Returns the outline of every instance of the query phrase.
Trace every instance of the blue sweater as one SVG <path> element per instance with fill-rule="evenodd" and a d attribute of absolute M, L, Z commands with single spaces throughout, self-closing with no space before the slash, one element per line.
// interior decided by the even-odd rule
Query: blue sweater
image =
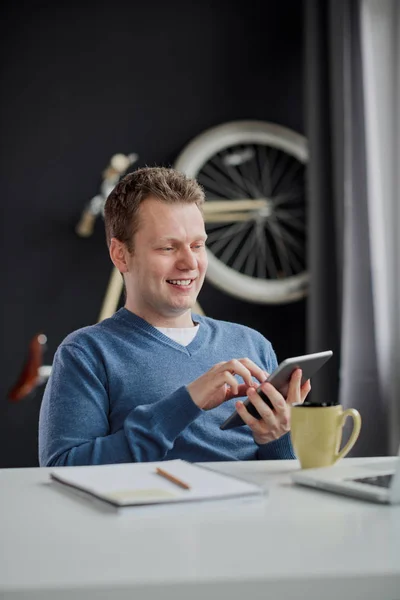
<path fill-rule="evenodd" d="M 218 427 L 234 410 L 234 398 L 211 411 L 202 411 L 194 403 L 185 387 L 219 361 L 247 357 L 270 373 L 276 368 L 276 358 L 269 342 L 259 333 L 244 326 L 194 315 L 194 320 L 201 324 L 193 341 L 186 347 L 172 340 L 142 319 L 123 308 L 110 318 L 70 334 L 59 347 L 54 358 L 52 373 L 45 390 L 39 418 L 39 458 L 41 466 L 70 465 L 89 465 L 113 463 L 155 461 L 180 458 L 190 461 L 211 461 L 294 458 L 289 434 L 265 445 L 256 446 L 250 429 L 246 426 L 222 432 Z"/>

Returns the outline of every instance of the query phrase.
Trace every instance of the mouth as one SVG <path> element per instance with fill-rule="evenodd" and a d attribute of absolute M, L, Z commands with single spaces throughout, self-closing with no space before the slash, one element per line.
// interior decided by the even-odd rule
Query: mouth
<path fill-rule="evenodd" d="M 175 287 L 185 288 L 189 288 L 193 282 L 195 280 L 193 279 L 169 279 L 171 280 L 167 280 L 167 283 Z"/>

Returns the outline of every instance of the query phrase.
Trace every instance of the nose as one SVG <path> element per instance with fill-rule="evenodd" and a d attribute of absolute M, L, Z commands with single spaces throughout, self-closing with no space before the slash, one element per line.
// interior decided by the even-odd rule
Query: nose
<path fill-rule="evenodd" d="M 181 270 L 197 270 L 197 259 L 194 253 L 191 248 L 183 248 L 180 253 L 178 258 L 177 267 Z"/>

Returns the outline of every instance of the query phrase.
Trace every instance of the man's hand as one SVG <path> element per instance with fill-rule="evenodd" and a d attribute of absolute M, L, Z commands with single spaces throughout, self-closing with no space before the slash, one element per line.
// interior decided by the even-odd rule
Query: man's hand
<path fill-rule="evenodd" d="M 254 377 L 261 383 L 265 381 L 267 377 L 266 373 L 252 361 L 246 357 L 241 359 L 234 359 L 216 364 L 203 375 L 188 385 L 187 389 L 194 403 L 200 408 L 204 410 L 209 410 L 232 398 L 246 396 L 248 390 L 257 387 L 252 377 Z M 234 375 L 240 375 L 245 383 L 239 384 Z"/>
<path fill-rule="evenodd" d="M 290 430 L 290 405 L 303 403 L 311 388 L 310 380 L 306 381 L 302 387 L 301 382 L 302 373 L 301 369 L 296 369 L 291 378 L 289 386 L 288 396 L 286 401 L 273 385 L 269 383 L 264 383 L 261 387 L 262 391 L 267 395 L 274 407 L 274 411 L 272 411 L 256 392 L 253 386 L 247 390 L 247 394 L 250 401 L 257 410 L 262 419 L 257 419 L 250 414 L 242 402 L 238 401 L 236 404 L 236 409 L 242 419 L 248 425 L 252 431 L 255 442 L 260 445 L 268 443 L 279 438 Z"/>

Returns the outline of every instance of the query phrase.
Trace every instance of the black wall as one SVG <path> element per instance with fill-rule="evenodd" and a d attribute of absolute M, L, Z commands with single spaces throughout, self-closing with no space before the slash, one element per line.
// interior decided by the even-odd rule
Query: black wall
<path fill-rule="evenodd" d="M 45 363 L 50 364 L 56 347 L 71 330 L 96 322 L 111 268 L 104 240 L 102 220 L 98 220 L 93 237 L 81 240 L 73 231 L 85 203 L 98 191 L 101 171 L 114 152 L 138 152 L 141 165 L 170 165 L 187 142 L 204 129 L 229 120 L 260 119 L 282 124 L 303 134 L 302 77 L 302 3 L 296 0 L 253 2 L 164 2 L 160 0 L 140 4 L 116 1 L 104 3 L 39 3 L 4 2 L 1 11 L 1 162 L 2 253 L 1 272 L 3 311 L 0 393 L 0 467 L 37 465 L 37 422 L 42 390 L 14 405 L 7 400 L 7 392 L 19 375 L 32 336 L 41 330 L 49 337 Z M 280 306 L 252 305 L 222 294 L 206 283 L 199 300 L 207 315 L 237 321 L 256 328 L 272 341 L 279 358 L 305 352 L 305 301 Z"/>

